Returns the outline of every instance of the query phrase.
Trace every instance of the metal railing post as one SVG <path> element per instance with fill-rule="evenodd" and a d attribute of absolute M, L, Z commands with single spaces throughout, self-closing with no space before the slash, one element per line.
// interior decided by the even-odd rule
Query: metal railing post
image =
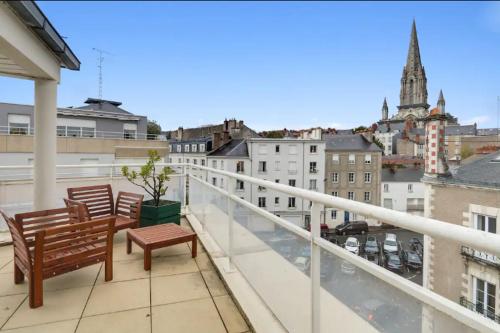
<path fill-rule="evenodd" d="M 227 271 L 229 272 L 234 271 L 233 265 L 234 243 L 234 209 L 233 202 L 231 197 L 235 192 L 235 188 L 236 184 L 234 179 L 232 177 L 228 177 L 227 185 L 228 187 L 227 194 L 228 192 L 227 201 L 228 225 L 228 264 Z"/>
<path fill-rule="evenodd" d="M 320 281 L 320 256 L 321 250 L 319 246 L 315 244 L 314 240 L 321 237 L 321 232 L 320 228 L 321 220 L 321 212 L 323 209 L 323 205 L 313 202 L 311 208 L 311 220 L 310 222 L 311 238 L 310 248 L 311 252 L 310 273 L 311 285 L 311 333 L 320 333 Z"/>
<path fill-rule="evenodd" d="M 187 201 L 188 195 L 187 191 L 188 189 L 187 185 L 188 181 L 188 167 L 189 166 L 185 165 L 183 167 L 183 181 L 184 179 L 183 186 L 183 203 L 185 211 L 187 207 Z"/>

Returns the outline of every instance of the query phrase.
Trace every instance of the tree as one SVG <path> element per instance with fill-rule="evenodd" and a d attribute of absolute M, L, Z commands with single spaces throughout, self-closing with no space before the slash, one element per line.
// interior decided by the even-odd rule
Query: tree
<path fill-rule="evenodd" d="M 354 134 L 355 133 L 359 133 L 364 132 L 367 130 L 367 127 L 363 126 L 359 126 L 353 129 Z"/>
<path fill-rule="evenodd" d="M 156 121 L 152 120 L 153 121 L 148 121 L 147 128 L 147 135 L 148 139 L 153 139 L 157 137 L 157 136 L 161 134 L 161 127 Z"/>
<path fill-rule="evenodd" d="M 133 184 L 142 188 L 153 198 L 154 204 L 157 208 L 159 205 L 161 196 L 165 195 L 168 188 L 169 187 L 165 184 L 170 180 L 169 175 L 175 172 L 169 167 L 163 167 L 157 174 L 156 163 L 160 161 L 161 158 L 156 150 L 148 150 L 149 160 L 141 168 L 139 172 L 132 170 L 131 172 L 127 166 L 123 166 L 121 170 L 123 175 Z"/>
<path fill-rule="evenodd" d="M 373 139 L 373 143 L 374 143 L 379 147 L 381 148 L 383 152 L 385 152 L 385 148 L 384 145 L 378 138 L 374 137 Z"/>

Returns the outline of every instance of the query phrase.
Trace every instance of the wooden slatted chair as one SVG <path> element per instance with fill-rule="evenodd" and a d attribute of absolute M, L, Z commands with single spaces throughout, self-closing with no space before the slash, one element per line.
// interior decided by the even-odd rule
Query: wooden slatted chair
<path fill-rule="evenodd" d="M 101 262 L 105 262 L 105 281 L 112 281 L 112 260 L 114 225 L 115 221 L 114 217 L 101 218 L 90 221 L 81 221 L 78 211 L 78 207 L 70 206 L 71 207 L 18 214 L 13 219 L 0 210 L 1 214 L 6 221 L 12 236 L 14 252 L 14 282 L 18 284 L 23 282 L 25 275 L 29 280 L 29 304 L 32 309 L 43 305 L 43 280 Z"/>
<path fill-rule="evenodd" d="M 113 193 L 110 184 L 99 185 L 71 188 L 67 188 L 68 197 L 65 201 L 66 205 L 83 205 L 85 220 L 92 220 L 98 217 L 103 217 L 114 216 L 116 219 L 115 228 L 115 232 L 122 229 L 139 227 L 140 219 L 141 207 L 143 199 L 143 195 L 120 191 L 117 196 L 116 205 L 114 205 Z"/>

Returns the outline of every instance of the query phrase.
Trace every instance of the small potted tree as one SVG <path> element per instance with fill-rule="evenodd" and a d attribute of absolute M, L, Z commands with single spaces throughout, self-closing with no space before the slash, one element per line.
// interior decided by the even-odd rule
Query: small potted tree
<path fill-rule="evenodd" d="M 153 199 L 143 201 L 141 208 L 141 218 L 140 227 L 166 223 L 173 223 L 180 224 L 180 202 L 161 199 L 166 193 L 168 188 L 167 183 L 170 179 L 169 175 L 175 172 L 169 167 L 164 167 L 157 171 L 156 165 L 161 159 L 156 149 L 148 151 L 149 159 L 146 164 L 142 166 L 139 172 L 130 169 L 126 166 L 122 167 L 122 175 L 126 177 L 131 183 L 144 189 Z"/>

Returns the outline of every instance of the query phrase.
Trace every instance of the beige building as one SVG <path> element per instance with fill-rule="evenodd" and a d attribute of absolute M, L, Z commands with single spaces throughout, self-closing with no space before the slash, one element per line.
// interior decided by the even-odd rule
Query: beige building
<path fill-rule="evenodd" d="M 326 138 L 325 161 L 325 193 L 332 195 L 380 206 L 380 202 L 381 170 L 382 150 L 375 144 L 371 142 L 361 134 L 355 135 L 336 135 Z M 333 227 L 346 221 L 352 221 L 364 218 L 352 212 L 343 211 L 329 208 L 325 212 L 325 219 L 326 223 Z"/>
<path fill-rule="evenodd" d="M 424 276 L 424 285 L 434 291 L 473 310 L 499 322 L 500 306 L 500 258 L 450 241 L 426 238 L 426 250 Z M 477 161 L 459 167 L 455 174 L 445 177 L 424 177 L 426 192 L 425 212 L 426 216 L 450 223 L 493 233 L 499 233 L 498 222 L 500 218 L 500 152 L 485 156 Z"/>

